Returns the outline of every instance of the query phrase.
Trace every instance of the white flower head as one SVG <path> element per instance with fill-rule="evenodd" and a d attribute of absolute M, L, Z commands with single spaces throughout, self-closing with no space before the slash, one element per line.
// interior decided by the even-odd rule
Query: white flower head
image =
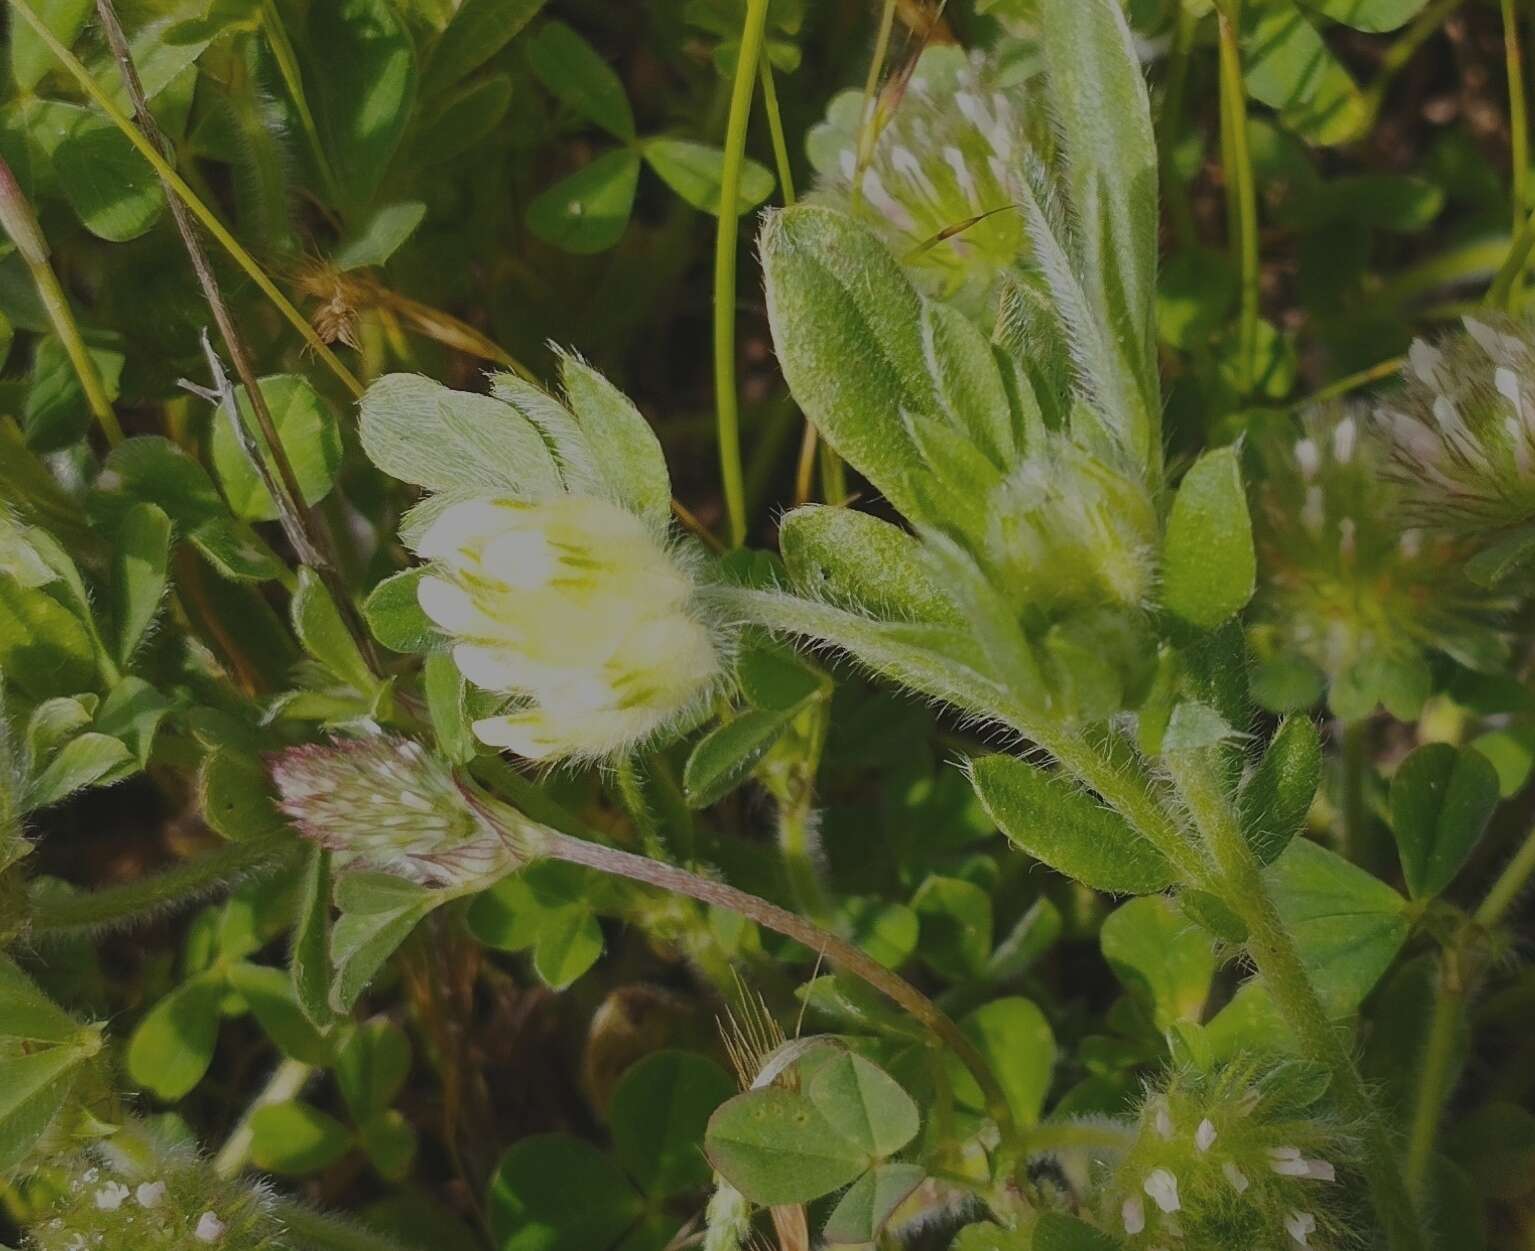
<path fill-rule="evenodd" d="M 466 799 L 447 764 L 412 740 L 382 734 L 294 747 L 275 755 L 269 765 L 279 793 L 279 806 L 306 838 L 334 851 L 338 868 L 367 866 L 431 886 L 459 885 L 477 878 L 505 872 L 528 860 L 530 846 L 484 820 Z"/>
<path fill-rule="evenodd" d="M 475 721 L 474 732 L 485 743 L 537 760 L 607 757 L 628 750 L 701 705 L 724 674 L 719 642 L 693 610 L 694 579 L 682 560 L 644 520 L 616 504 L 588 495 L 567 494 L 532 503 L 508 498 L 478 498 L 448 506 L 420 538 L 416 550 L 435 563 L 418 585 L 418 600 L 425 614 L 453 640 L 454 663 L 472 684 L 516 700 L 509 711 Z"/>
<path fill-rule="evenodd" d="M 1158 1167 L 1147 1174 L 1142 1183 L 1142 1187 L 1148 1197 L 1152 1199 L 1163 1214 L 1180 1211 L 1180 1201 L 1176 1176 L 1169 1169 Z"/>

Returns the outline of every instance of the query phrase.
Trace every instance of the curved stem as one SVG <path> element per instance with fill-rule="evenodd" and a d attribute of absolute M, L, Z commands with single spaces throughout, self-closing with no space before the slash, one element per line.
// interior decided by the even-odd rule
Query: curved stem
<path fill-rule="evenodd" d="M 982 1091 L 988 1114 L 998 1126 L 1004 1143 L 1012 1142 L 1016 1133 L 1008 1101 L 988 1062 L 947 1014 L 911 984 L 860 949 L 795 914 L 742 890 L 639 855 L 547 830 L 539 850 L 548 857 L 636 881 L 735 912 L 818 953 L 829 963 L 857 977 L 894 1002 L 944 1042 L 968 1069 Z M 480 808 L 492 820 L 498 819 L 494 806 Z"/>
<path fill-rule="evenodd" d="M 1225 902 L 1248 927 L 1247 948 L 1269 992 L 1308 1055 L 1332 1071 L 1332 1090 L 1344 1115 L 1360 1122 L 1364 1148 L 1362 1165 L 1376 1212 L 1391 1247 L 1401 1251 L 1423 1251 L 1422 1227 L 1399 1166 L 1396 1148 L 1365 1087 L 1344 1036 L 1328 1016 L 1290 934 L 1273 901 L 1220 780 L 1220 772 L 1213 748 L 1168 753 L 1167 762 L 1176 784 L 1210 850 L 1220 873 L 1218 888 Z"/>
<path fill-rule="evenodd" d="M 120 110 L 87 69 L 55 36 L 27 0 L 8 0 L 11 5 L 87 95 L 165 181 L 173 194 L 178 197 L 254 282 L 315 353 L 354 396 L 361 396 L 363 387 L 314 330 L 306 318 L 290 303 L 261 267 L 131 120 Z"/>
<path fill-rule="evenodd" d="M 756 70 L 762 46 L 768 0 L 747 0 L 726 130 L 715 250 L 713 335 L 718 442 L 724 494 L 731 546 L 739 548 L 746 537 L 745 493 L 735 369 L 735 332 L 739 223 L 738 194 Z"/>
<path fill-rule="evenodd" d="M 876 103 L 879 82 L 892 34 L 897 0 L 886 0 L 881 16 L 862 96 L 855 168 L 850 191 L 850 207 L 855 216 L 861 199 L 863 174 L 871 157 L 878 134 Z"/>
<path fill-rule="evenodd" d="M 300 1094 L 316 1071 L 312 1065 L 286 1057 L 278 1066 L 266 1084 L 249 1105 L 213 1160 L 214 1171 L 221 1177 L 234 1177 L 242 1171 L 248 1159 L 254 1140 L 253 1118 L 260 1109 L 295 1098 Z"/>
<path fill-rule="evenodd" d="M 230 885 L 258 873 L 277 871 L 294 861 L 301 847 L 286 831 L 280 836 L 229 843 L 165 870 L 129 882 L 92 891 L 69 894 L 54 890 L 34 890 L 30 898 L 29 934 L 36 942 L 67 938 L 84 933 L 99 933 L 131 925 L 193 904 Z"/>
<path fill-rule="evenodd" d="M 797 199 L 787 143 L 777 96 L 775 79 L 770 59 L 765 55 L 760 58 L 760 78 L 763 95 L 764 110 L 768 123 L 783 202 L 785 206 L 792 206 Z"/>
<path fill-rule="evenodd" d="M 1242 78 L 1241 57 L 1235 26 L 1224 11 L 1218 15 L 1219 37 L 1220 97 L 1230 218 L 1240 276 L 1239 373 L 1244 394 L 1252 390 L 1255 380 L 1259 287 L 1259 262 L 1255 181 L 1249 144 L 1245 89 Z"/>

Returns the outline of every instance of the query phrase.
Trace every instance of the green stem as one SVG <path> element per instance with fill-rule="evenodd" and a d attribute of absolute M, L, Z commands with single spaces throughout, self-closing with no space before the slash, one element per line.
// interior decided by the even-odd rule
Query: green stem
<path fill-rule="evenodd" d="M 1447 948 L 1440 956 L 1428 1035 L 1423 1052 L 1409 1128 L 1405 1164 L 1406 1183 L 1411 1193 L 1422 1193 L 1444 1106 L 1450 1093 L 1452 1064 L 1456 1049 L 1457 1035 L 1466 1000 L 1465 987 L 1455 966 L 1456 952 Z"/>
<path fill-rule="evenodd" d="M 1088 1154 L 1099 1160 L 1126 1154 L 1134 1144 L 1137 1136 L 1134 1128 L 1122 1122 L 1112 1120 L 1092 1121 L 1071 1121 L 1045 1122 L 1030 1128 L 1027 1137 L 1028 1152 L 1030 1156 L 1052 1153 L 1071 1153 Z"/>
<path fill-rule="evenodd" d="M 1294 404 L 1293 408 L 1302 408 L 1337 398 L 1356 390 L 1397 374 L 1405 362 L 1405 357 L 1398 356 L 1380 362 L 1367 368 L 1345 376 L 1321 387 L 1304 401 Z"/>
<path fill-rule="evenodd" d="M 267 36 L 267 41 L 310 148 L 315 164 L 333 204 L 339 213 L 345 201 L 333 168 L 320 138 L 316 122 L 307 100 L 297 59 L 279 9 L 274 0 L 261 0 L 261 25 Z"/>
<path fill-rule="evenodd" d="M 1512 214 L 1513 228 L 1517 230 L 1526 213 L 1529 153 L 1527 104 L 1518 12 L 1515 0 L 1501 0 L 1501 11 L 1504 28 L 1505 61 L 1508 84 L 1510 127 Z"/>
<path fill-rule="evenodd" d="M 1367 816 L 1364 789 L 1365 771 L 1368 758 L 1367 722 L 1351 721 L 1344 724 L 1342 731 L 1341 788 L 1342 848 L 1345 856 L 1356 863 L 1363 863 L 1367 857 L 1366 836 Z"/>
<path fill-rule="evenodd" d="M 1420 48 L 1462 4 L 1465 0 L 1436 0 L 1423 9 L 1408 29 L 1389 46 L 1381 57 L 1376 76 L 1365 93 L 1365 119 L 1360 128 L 1360 134 L 1367 133 L 1373 129 L 1391 84 Z"/>
<path fill-rule="evenodd" d="M 1233 243 L 1240 276 L 1239 355 L 1239 376 L 1244 394 L 1251 392 L 1255 378 L 1259 303 L 1259 258 L 1256 193 L 1249 141 L 1245 91 L 1237 33 L 1231 17 L 1223 11 L 1218 15 L 1219 35 L 1220 103 L 1225 143 L 1224 157 L 1230 217 L 1234 233 Z"/>
<path fill-rule="evenodd" d="M 100 426 L 109 445 L 115 446 L 123 440 L 123 434 L 99 371 L 90 355 L 67 297 L 50 262 L 50 251 L 31 206 L 8 164 L 0 158 L 0 223 L 27 265 L 45 312 L 71 363 L 85 396 L 89 410 Z"/>
<path fill-rule="evenodd" d="M 975 1078 L 1005 1145 L 1014 1142 L 1016 1132 L 1009 1103 L 987 1061 L 947 1014 L 906 980 L 848 942 L 793 913 L 739 889 L 648 858 L 546 829 L 538 851 L 550 858 L 584 866 L 611 875 L 636 881 L 737 913 L 818 953 L 830 964 L 852 974 L 892 1000 L 949 1047 Z M 492 821 L 499 820 L 498 808 L 479 799 L 480 810 Z M 515 826 L 520 830 L 525 819 L 515 813 Z"/>
<path fill-rule="evenodd" d="M 1486 303 L 1494 308 L 1509 309 L 1517 283 L 1527 264 L 1532 250 L 1535 246 L 1535 211 L 1525 219 L 1510 243 L 1505 258 L 1496 273 L 1486 296 Z"/>
<path fill-rule="evenodd" d="M 1179 246 L 1186 249 L 1197 245 L 1197 233 L 1187 186 L 1175 167 L 1174 151 L 1183 121 L 1186 92 L 1194 33 L 1198 22 L 1191 5 L 1179 4 L 1169 56 L 1166 85 L 1158 125 L 1159 135 L 1158 148 L 1161 156 L 1163 193 Z"/>
<path fill-rule="evenodd" d="M 246 1165 L 254 1139 L 253 1119 L 262 1108 L 297 1098 L 316 1071 L 312 1065 L 285 1057 L 262 1089 L 252 1101 L 213 1160 L 214 1171 L 222 1178 L 237 1176 Z"/>
<path fill-rule="evenodd" d="M 1222 785 L 1219 758 L 1211 747 L 1170 753 L 1166 759 L 1176 785 L 1212 855 L 1220 874 L 1219 893 L 1248 929 L 1247 949 L 1281 1015 L 1289 1022 L 1305 1052 L 1332 1072 L 1332 1091 L 1344 1115 L 1358 1122 L 1363 1140 L 1362 1166 L 1381 1227 L 1394 1251 L 1424 1251 L 1421 1223 L 1399 1168 L 1396 1148 L 1364 1085 L 1345 1038 L 1326 1013 L 1291 936 L 1266 887 L 1258 864 Z"/>
<path fill-rule="evenodd" d="M 1511 860 L 1496 880 L 1474 915 L 1474 920 L 1483 927 L 1490 928 L 1499 923 L 1510 906 L 1535 872 L 1535 830 L 1532 830 Z"/>
<path fill-rule="evenodd" d="M 740 548 L 746 539 L 745 495 L 735 363 L 735 334 L 739 222 L 738 197 L 756 69 L 762 47 L 768 0 L 747 0 L 726 130 L 715 251 L 713 336 L 718 440 L 724 496 L 731 547 Z"/>
<path fill-rule="evenodd" d="M 261 267 L 131 120 L 121 111 L 88 70 L 53 33 L 27 0 L 8 1 L 85 93 L 144 158 L 177 196 L 296 330 L 308 346 L 354 396 L 360 396 L 364 388 L 315 331 L 306 318 L 286 298 Z"/>
<path fill-rule="evenodd" d="M 286 832 L 280 836 L 231 842 L 167 869 L 122 884 L 79 893 L 66 893 L 53 889 L 34 890 L 30 897 L 29 934 L 36 941 L 68 938 L 87 933 L 103 933 L 186 907 L 244 878 L 280 870 L 295 860 L 300 847 Z"/>
<path fill-rule="evenodd" d="M 796 201 L 796 194 L 789 154 L 777 96 L 775 78 L 769 56 L 761 56 L 759 72 L 763 96 L 763 100 L 784 206 L 792 206 Z"/>
<path fill-rule="evenodd" d="M 858 138 L 855 167 L 850 190 L 850 207 L 855 216 L 860 202 L 863 174 L 871 157 L 879 130 L 875 104 L 880 78 L 892 34 L 897 0 L 885 0 L 863 91 L 860 113 L 860 128 Z"/>
<path fill-rule="evenodd" d="M 278 1197 L 273 1203 L 273 1208 L 293 1242 L 309 1251 L 407 1251 L 406 1246 L 372 1228 L 355 1225 L 339 1217 L 320 1212 L 296 1200 Z"/>
<path fill-rule="evenodd" d="M 808 795 L 779 804 L 778 844 L 791 894 L 797 908 L 818 922 L 825 923 L 832 914 L 831 902 L 823 883 L 815 857 L 814 813 Z"/>

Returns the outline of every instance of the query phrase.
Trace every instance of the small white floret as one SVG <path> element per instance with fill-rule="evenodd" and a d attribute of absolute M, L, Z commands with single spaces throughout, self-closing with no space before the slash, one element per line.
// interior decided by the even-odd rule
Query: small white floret
<path fill-rule="evenodd" d="M 1309 1235 L 1316 1230 L 1316 1220 L 1313 1214 L 1309 1212 L 1295 1211 L 1285 1217 L 1284 1224 L 1286 1230 L 1296 1244 L 1302 1247 L 1309 1247 Z"/>
<path fill-rule="evenodd" d="M 1177 1212 L 1181 1207 L 1176 1176 L 1167 1168 L 1158 1168 L 1151 1171 L 1143 1180 L 1143 1189 L 1163 1213 Z"/>
<path fill-rule="evenodd" d="M 1239 1196 L 1248 1189 L 1250 1182 L 1244 1173 L 1232 1162 L 1228 1161 L 1222 1165 L 1222 1174 Z"/>
<path fill-rule="evenodd" d="M 227 1226 L 212 1210 L 203 1212 L 194 1230 L 194 1237 L 200 1242 L 207 1244 L 215 1243 L 221 1240 L 226 1232 Z"/>
<path fill-rule="evenodd" d="M 146 1209 L 155 1209 L 164 1201 L 167 1191 L 166 1184 L 162 1181 L 141 1183 L 135 1190 L 135 1197 L 139 1205 Z"/>
<path fill-rule="evenodd" d="M 118 1210 L 130 1195 L 128 1187 L 117 1181 L 109 1181 L 96 1191 L 94 1198 L 95 1206 L 100 1210 L 109 1212 Z"/>
<path fill-rule="evenodd" d="M 1145 1215 L 1143 1203 L 1138 1196 L 1132 1196 L 1125 1199 L 1122 1205 L 1121 1214 L 1125 1233 L 1132 1236 L 1141 1233 L 1145 1227 Z"/>
<path fill-rule="evenodd" d="M 1217 1131 L 1213 1123 L 1209 1118 L 1204 1118 L 1198 1125 L 1195 1135 L 1195 1146 L 1201 1152 L 1207 1152 L 1217 1139 Z"/>

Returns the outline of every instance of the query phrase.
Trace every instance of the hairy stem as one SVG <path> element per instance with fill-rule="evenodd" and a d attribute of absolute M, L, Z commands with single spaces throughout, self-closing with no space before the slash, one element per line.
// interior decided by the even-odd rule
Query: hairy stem
<path fill-rule="evenodd" d="M 90 413 L 100 426 L 109 445 L 115 446 L 123 440 L 123 434 L 100 373 L 90 355 L 67 297 L 50 262 L 50 250 L 37 222 L 35 214 L 8 164 L 0 158 L 0 222 L 27 266 L 50 324 L 65 350 L 85 396 Z"/>
<path fill-rule="evenodd" d="M 1250 393 L 1255 383 L 1259 288 L 1259 262 L 1256 191 L 1249 143 L 1245 88 L 1242 79 L 1241 54 L 1233 20 L 1224 10 L 1218 15 L 1221 117 L 1224 136 L 1224 160 L 1233 243 L 1240 275 L 1239 374 L 1244 394 Z"/>
<path fill-rule="evenodd" d="M 1526 214 L 1529 153 L 1527 108 L 1518 6 L 1514 0 L 1501 0 L 1509 106 L 1512 226 L 1516 231 Z"/>
<path fill-rule="evenodd" d="M 860 111 L 860 125 L 858 137 L 855 168 L 850 193 L 850 207 L 856 216 L 861 197 L 863 174 L 871 157 L 880 128 L 876 105 L 880 78 L 891 39 L 896 9 L 896 0 L 885 0 L 865 82 Z"/>
<path fill-rule="evenodd" d="M 28 0 L 8 0 L 11 5 L 86 94 L 164 180 L 174 199 L 179 199 L 192 212 L 306 342 L 308 346 L 354 396 L 361 396 L 363 387 L 314 330 L 305 317 L 290 303 L 261 267 L 133 122 L 120 110 L 82 62 L 59 41 Z"/>
<path fill-rule="evenodd" d="M 726 130 L 715 250 L 713 336 L 716 395 L 717 432 L 724 495 L 731 547 L 741 547 L 746 537 L 745 493 L 735 363 L 735 332 L 739 225 L 738 196 L 755 77 L 763 40 L 768 0 L 747 0 Z"/>
<path fill-rule="evenodd" d="M 539 850 L 550 858 L 580 865 L 699 900 L 705 904 L 735 912 L 820 954 L 827 962 L 855 976 L 890 999 L 944 1042 L 968 1069 L 983 1093 L 988 1113 L 997 1125 L 1004 1142 L 1012 1141 L 1016 1132 L 1007 1100 L 987 1061 L 947 1014 L 911 984 L 860 949 L 795 914 L 736 888 L 639 855 L 547 830 Z M 496 809 L 482 809 L 491 820 L 497 820 Z"/>
<path fill-rule="evenodd" d="M 167 869 L 122 884 L 70 895 L 57 890 L 35 889 L 30 897 L 29 934 L 34 941 L 46 941 L 118 929 L 186 907 L 255 874 L 275 872 L 296 861 L 300 848 L 287 833 L 277 836 L 229 843 Z"/>
<path fill-rule="evenodd" d="M 764 111 L 767 119 L 783 203 L 791 207 L 797 199 L 788 149 L 776 89 L 775 78 L 770 59 L 764 54 L 760 59 L 759 73 L 763 96 Z"/>
<path fill-rule="evenodd" d="M 1378 1218 L 1394 1251 L 1424 1251 L 1422 1227 L 1402 1175 L 1395 1146 L 1364 1085 L 1344 1036 L 1326 1013 L 1291 937 L 1262 878 L 1260 867 L 1241 830 L 1239 822 L 1222 785 L 1215 749 L 1202 748 L 1168 754 L 1168 764 L 1175 782 L 1211 852 L 1219 873 L 1218 888 L 1225 902 L 1248 927 L 1247 949 L 1278 1009 L 1291 1026 L 1305 1052 L 1332 1073 L 1332 1091 L 1344 1114 L 1360 1123 L 1364 1140 L 1362 1166 Z"/>
<path fill-rule="evenodd" d="M 1466 1001 L 1466 987 L 1461 975 L 1457 952 L 1451 947 L 1440 954 L 1428 1036 L 1423 1049 L 1409 1129 L 1404 1169 L 1408 1188 L 1414 1193 L 1421 1193 L 1425 1183 L 1442 1113 L 1451 1089 L 1451 1068 L 1456 1048 L 1456 1038 Z"/>
<path fill-rule="evenodd" d="M 1481 925 L 1489 928 L 1499 923 L 1509 908 L 1535 872 L 1535 830 L 1532 830 L 1508 864 L 1496 880 L 1474 915 L 1474 920 Z"/>

